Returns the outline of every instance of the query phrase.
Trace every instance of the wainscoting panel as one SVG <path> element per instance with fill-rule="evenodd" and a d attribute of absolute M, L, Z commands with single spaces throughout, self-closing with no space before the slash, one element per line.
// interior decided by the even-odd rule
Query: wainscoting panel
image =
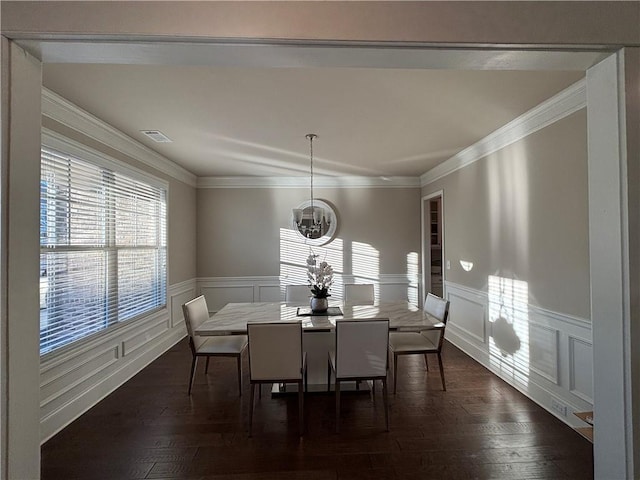
<path fill-rule="evenodd" d="M 558 370 L 559 334 L 558 330 L 532 323 L 529 323 L 529 349 L 530 367 L 532 371 L 544 377 L 553 383 L 558 384 Z"/>
<path fill-rule="evenodd" d="M 445 297 L 451 302 L 446 338 L 452 343 L 570 426 L 580 426 L 581 422 L 571 412 L 592 410 L 592 375 L 593 365 L 592 360 L 591 325 L 589 320 L 551 311 L 523 302 L 523 297 L 501 299 L 498 306 L 494 297 L 488 293 L 445 281 Z"/>
<path fill-rule="evenodd" d="M 60 362 L 53 362 L 41 371 L 41 381 L 40 394 L 43 416 L 47 416 L 65 404 L 70 397 L 86 388 L 100 375 L 111 366 L 117 362 L 119 357 L 118 346 L 112 345 L 100 350 L 88 351 L 81 355 L 81 360 L 77 362 L 64 361 Z"/>
<path fill-rule="evenodd" d="M 450 302 L 450 311 L 448 328 L 458 330 L 460 334 L 468 337 L 470 341 L 482 344 L 486 343 L 487 319 L 487 315 L 486 298 L 474 294 L 459 288 L 450 287 L 447 291 L 447 298 Z"/>
<path fill-rule="evenodd" d="M 102 399 L 117 388 L 185 336 L 186 331 L 180 306 L 185 297 L 192 297 L 196 290 L 196 280 L 192 280 L 169 286 L 167 307 L 151 314 L 107 331 L 75 346 L 63 349 L 60 353 L 47 356 L 41 361 L 40 378 L 41 442 L 44 442 Z"/>
<path fill-rule="evenodd" d="M 593 391 L 593 376 L 592 378 L 593 358 L 592 345 L 584 340 L 569 336 L 570 368 L 570 387 L 571 392 L 588 402 L 592 403 Z"/>
<path fill-rule="evenodd" d="M 142 331 L 136 333 L 122 339 L 122 356 L 125 357 L 132 354 L 137 350 L 143 347 L 150 342 L 164 334 L 170 327 L 169 325 L 170 319 L 164 315 L 156 321 L 151 321 L 147 322 Z"/>

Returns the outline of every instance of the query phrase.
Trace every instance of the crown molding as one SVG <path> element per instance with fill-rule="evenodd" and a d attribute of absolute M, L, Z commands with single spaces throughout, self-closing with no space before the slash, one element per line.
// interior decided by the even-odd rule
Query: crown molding
<path fill-rule="evenodd" d="M 301 176 L 293 177 L 197 177 L 197 188 L 309 188 L 309 178 Z M 314 188 L 420 188 L 420 177 L 374 177 L 352 176 L 338 176 L 334 177 L 324 176 L 314 176 Z"/>
<path fill-rule="evenodd" d="M 522 139 L 543 128 L 556 122 L 581 109 L 586 107 L 586 80 L 582 79 L 574 84 L 503 126 L 477 142 L 420 176 L 420 185 L 423 187 L 470 164 Z"/>
<path fill-rule="evenodd" d="M 42 114 L 62 124 L 139 161 L 144 164 L 191 186 L 196 186 L 197 177 L 187 170 L 123 133 L 52 91 L 42 87 Z"/>

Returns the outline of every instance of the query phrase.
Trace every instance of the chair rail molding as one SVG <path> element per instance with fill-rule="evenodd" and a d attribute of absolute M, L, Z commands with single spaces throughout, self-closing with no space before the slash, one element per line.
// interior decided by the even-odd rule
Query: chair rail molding
<path fill-rule="evenodd" d="M 530 304 L 508 306 L 513 334 L 518 336 L 518 346 L 515 352 L 510 353 L 499 349 L 494 330 L 496 315 L 489 293 L 451 282 L 445 281 L 445 296 L 450 302 L 450 312 L 446 335 L 447 340 L 567 424 L 574 427 L 580 426 L 580 422 L 571 412 L 593 410 L 593 392 L 592 337 L 591 322 L 587 319 L 553 311 Z M 567 408 L 562 412 L 557 409 L 559 402 Z"/>

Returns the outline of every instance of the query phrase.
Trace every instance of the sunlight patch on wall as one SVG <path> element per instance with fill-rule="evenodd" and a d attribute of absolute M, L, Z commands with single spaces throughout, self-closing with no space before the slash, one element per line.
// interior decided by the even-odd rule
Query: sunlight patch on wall
<path fill-rule="evenodd" d="M 407 298 L 409 302 L 415 305 L 420 305 L 418 296 L 419 294 L 417 286 L 413 284 L 414 280 L 418 278 L 419 274 L 419 256 L 417 252 L 411 252 L 407 254 L 407 277 L 408 281 L 407 292 Z"/>
<path fill-rule="evenodd" d="M 380 292 L 379 280 L 380 278 L 379 251 L 367 243 L 356 242 L 352 242 L 352 250 L 351 254 L 352 260 L 352 273 L 356 283 L 372 283 L 376 285 L 375 290 L 375 301 L 379 302 Z"/>
<path fill-rule="evenodd" d="M 465 260 L 460 260 L 460 262 L 459 262 L 463 270 L 467 272 L 471 271 L 473 268 L 473 262 Z"/>
<path fill-rule="evenodd" d="M 528 271 L 529 245 L 529 225 L 530 221 L 529 208 L 530 195 L 529 188 L 529 178 L 527 152 L 519 143 L 511 147 L 508 153 L 508 158 L 492 158 L 488 170 L 488 189 L 490 210 L 489 219 L 491 254 L 493 260 L 506 261 L 519 271 Z M 505 255 L 515 257 L 509 258 Z"/>
<path fill-rule="evenodd" d="M 280 228 L 280 280 L 281 298 L 284 298 L 284 292 L 286 285 L 307 285 L 307 258 L 311 253 L 319 255 L 319 260 L 328 262 L 334 268 L 334 282 L 330 291 L 332 296 L 337 299 L 342 299 L 344 266 L 343 257 L 343 241 L 337 238 L 327 245 L 320 247 L 316 246 L 310 247 L 302 242 L 295 231 L 285 228 Z"/>
<path fill-rule="evenodd" d="M 496 276 L 488 276 L 488 292 L 490 331 L 489 348 L 491 367 L 500 371 L 502 375 L 510 377 L 520 385 L 527 386 L 530 372 L 528 294 L 528 283 L 524 281 Z"/>

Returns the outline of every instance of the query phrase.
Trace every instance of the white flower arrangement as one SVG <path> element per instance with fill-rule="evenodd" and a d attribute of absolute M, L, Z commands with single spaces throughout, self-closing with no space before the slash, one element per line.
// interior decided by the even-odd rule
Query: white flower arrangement
<path fill-rule="evenodd" d="M 312 253 L 307 257 L 308 281 L 312 295 L 317 298 L 326 298 L 331 295 L 328 293 L 333 283 L 333 268 L 325 261 L 321 261 L 318 265 L 317 260 L 318 255 Z"/>

